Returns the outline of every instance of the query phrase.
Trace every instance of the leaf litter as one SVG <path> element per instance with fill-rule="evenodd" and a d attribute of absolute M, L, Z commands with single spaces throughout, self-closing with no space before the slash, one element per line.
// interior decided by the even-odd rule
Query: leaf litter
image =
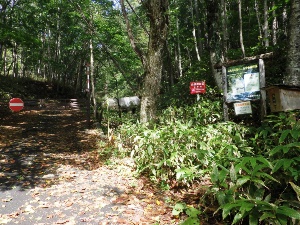
<path fill-rule="evenodd" d="M 171 216 L 172 208 L 167 204 L 165 194 L 156 189 L 145 179 L 133 176 L 133 165 L 129 163 L 130 159 L 110 158 L 114 165 L 105 165 L 99 157 L 97 142 L 104 137 L 95 129 L 85 130 L 86 124 L 84 114 L 73 111 L 37 111 L 25 111 L 18 114 L 13 114 L 0 122 L 1 127 L 0 134 L 0 198 L 0 224 L 131 224 L 178 224 L 179 220 Z"/>

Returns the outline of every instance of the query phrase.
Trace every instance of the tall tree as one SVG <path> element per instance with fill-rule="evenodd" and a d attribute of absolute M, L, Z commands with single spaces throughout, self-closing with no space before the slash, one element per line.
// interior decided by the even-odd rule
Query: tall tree
<path fill-rule="evenodd" d="M 147 17 L 149 21 L 149 37 L 147 53 L 146 54 L 138 47 L 129 22 L 125 8 L 124 0 L 120 1 L 122 8 L 123 13 L 127 26 L 127 30 L 128 34 L 132 47 L 141 60 L 145 73 L 145 77 L 143 85 L 141 105 L 140 120 L 143 123 L 149 122 L 156 119 L 157 107 L 159 97 L 160 93 L 161 85 L 163 62 L 163 58 L 164 48 L 166 43 L 168 30 L 168 17 L 167 12 L 169 7 L 168 0 L 148 0 L 142 1 L 142 6 L 146 8 L 147 13 Z"/>
<path fill-rule="evenodd" d="M 287 74 L 284 79 L 284 83 L 290 85 L 300 86 L 300 50 L 299 52 L 300 44 L 300 0 L 291 0 L 291 11 L 289 21 L 289 46 L 288 57 Z"/>

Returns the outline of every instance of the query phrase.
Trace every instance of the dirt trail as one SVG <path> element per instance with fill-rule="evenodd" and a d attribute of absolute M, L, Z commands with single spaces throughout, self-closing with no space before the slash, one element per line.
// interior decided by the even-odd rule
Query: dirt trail
<path fill-rule="evenodd" d="M 85 116 L 81 112 L 68 110 L 60 111 L 31 110 L 13 114 L 0 121 L 0 224 L 20 224 L 24 225 L 43 224 L 153 224 L 177 224 L 178 220 L 171 217 L 171 209 L 166 203 L 167 197 L 149 185 L 144 180 L 135 178 L 132 174 L 132 162 L 128 159 L 110 159 L 114 165 L 105 165 L 98 157 L 97 144 L 102 137 L 97 130 L 86 130 Z"/>

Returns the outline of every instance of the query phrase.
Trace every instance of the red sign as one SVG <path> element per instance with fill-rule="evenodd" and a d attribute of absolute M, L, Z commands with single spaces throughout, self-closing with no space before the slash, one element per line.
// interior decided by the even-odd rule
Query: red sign
<path fill-rule="evenodd" d="M 190 85 L 190 94 L 196 94 L 205 93 L 206 91 L 206 85 L 205 81 L 198 81 L 196 82 L 191 82 Z"/>
<path fill-rule="evenodd" d="M 11 110 L 16 112 L 22 110 L 24 106 L 24 102 L 19 98 L 15 98 L 11 99 L 9 103 L 9 107 Z"/>

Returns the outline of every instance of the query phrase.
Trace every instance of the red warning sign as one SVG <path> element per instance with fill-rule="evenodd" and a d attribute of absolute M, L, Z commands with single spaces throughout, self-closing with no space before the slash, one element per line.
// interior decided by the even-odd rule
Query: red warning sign
<path fill-rule="evenodd" d="M 205 81 L 199 81 L 195 82 L 190 82 L 190 94 L 198 94 L 205 93 L 206 91 L 206 85 Z"/>

